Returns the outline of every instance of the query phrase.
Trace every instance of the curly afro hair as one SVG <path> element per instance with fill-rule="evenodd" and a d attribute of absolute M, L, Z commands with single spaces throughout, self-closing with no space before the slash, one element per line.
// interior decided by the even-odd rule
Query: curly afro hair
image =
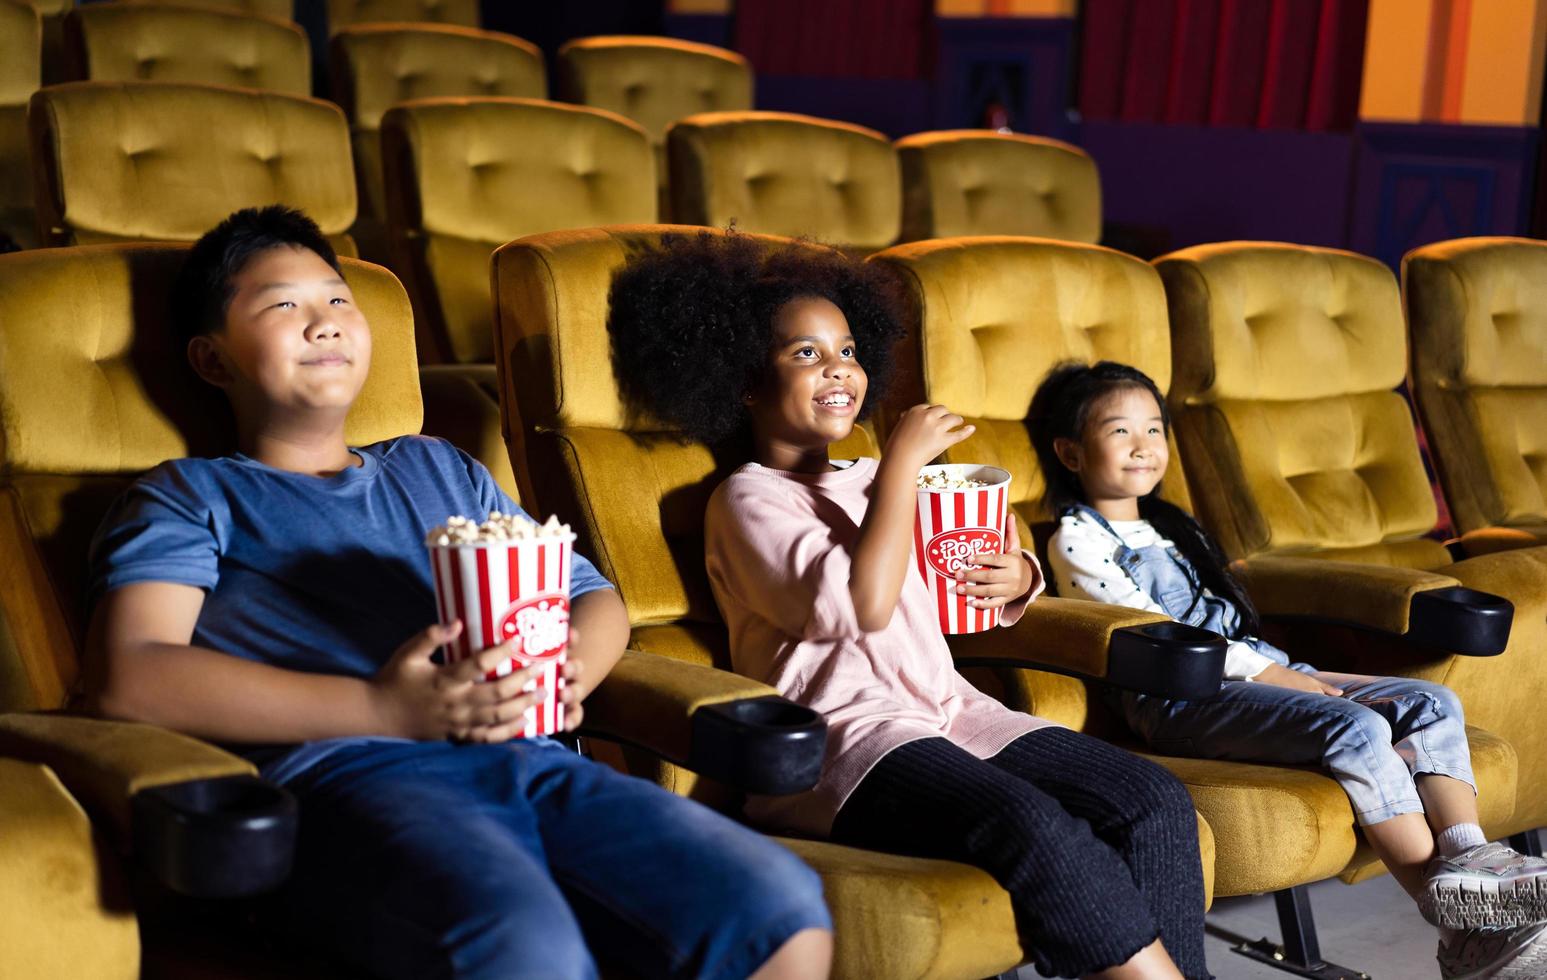
<path fill-rule="evenodd" d="M 742 397 L 756 388 L 766 369 L 773 338 L 772 323 L 780 307 L 798 297 L 821 297 L 843 312 L 855 340 L 858 361 L 868 375 L 868 392 L 859 418 L 882 402 L 892 369 L 892 349 L 914 314 L 911 296 L 891 271 L 806 242 L 772 245 L 732 230 L 724 234 L 666 235 L 657 246 L 640 252 L 615 276 L 610 292 L 609 328 L 615 373 L 626 401 L 694 438 L 714 446 L 746 434 L 750 421 Z"/>

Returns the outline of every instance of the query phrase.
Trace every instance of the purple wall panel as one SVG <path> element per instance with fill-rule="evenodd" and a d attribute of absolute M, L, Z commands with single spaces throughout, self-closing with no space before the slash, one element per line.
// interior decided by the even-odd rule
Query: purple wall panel
<path fill-rule="evenodd" d="M 1541 134 L 1537 128 L 1417 124 L 1365 124 L 1356 127 L 1357 150 L 1354 208 L 1350 216 L 1350 247 L 1396 267 L 1406 252 L 1421 245 L 1451 238 L 1484 235 L 1523 235 L 1529 232 L 1530 198 Z"/>
<path fill-rule="evenodd" d="M 1142 228 L 1153 250 L 1178 248 L 1200 243 L 1238 239 L 1263 239 L 1339 247 L 1345 244 L 1345 219 L 1349 200 L 1354 144 L 1351 135 L 1204 127 L 1085 122 L 1077 141 L 1095 158 L 1101 171 L 1106 222 Z"/>

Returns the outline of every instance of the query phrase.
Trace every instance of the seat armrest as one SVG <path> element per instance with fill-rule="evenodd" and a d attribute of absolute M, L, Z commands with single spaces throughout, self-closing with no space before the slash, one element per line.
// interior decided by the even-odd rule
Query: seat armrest
<path fill-rule="evenodd" d="M 1218 634 L 1177 623 L 1159 615 L 1113 604 L 1045 597 L 1034 601 L 1012 627 L 947 637 L 955 660 L 959 666 L 1010 666 L 1046 670 L 1099 680 L 1130 690 L 1176 699 L 1209 697 L 1220 690 L 1227 644 Z"/>
<path fill-rule="evenodd" d="M 1501 597 L 1465 588 L 1452 576 L 1412 569 L 1293 557 L 1257 557 L 1233 565 L 1263 617 L 1320 620 L 1408 637 L 1414 641 L 1462 655 L 1496 655 L 1505 648 L 1513 615 L 1513 606 Z"/>
<path fill-rule="evenodd" d="M 776 795 L 805 791 L 815 785 L 820 775 L 825 751 L 826 723 L 817 712 L 781 698 L 772 687 L 729 672 L 630 649 L 587 700 L 581 732 L 640 746 L 667 760 L 751 793 Z"/>
<path fill-rule="evenodd" d="M 185 894 L 214 898 L 259 894 L 278 886 L 289 875 L 298 825 L 298 806 L 290 792 L 258 778 L 251 763 L 207 743 L 155 726 L 53 713 L 13 713 L 0 716 L 0 755 L 48 766 L 85 810 L 93 814 L 119 848 L 130 853 L 168 887 Z"/>

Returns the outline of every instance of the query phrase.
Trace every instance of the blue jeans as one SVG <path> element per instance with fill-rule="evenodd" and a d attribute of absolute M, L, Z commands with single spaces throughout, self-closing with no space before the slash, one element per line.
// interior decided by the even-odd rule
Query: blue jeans
<path fill-rule="evenodd" d="M 377 976 L 413 978 L 595 978 L 592 949 L 645 975 L 745 978 L 801 929 L 830 927 L 819 877 L 788 850 L 704 807 L 590 761 L 554 742 L 517 740 L 501 745 L 457 745 L 445 742 L 379 741 L 342 747 L 286 782 L 301 802 L 301 832 L 295 873 L 276 903 L 286 928 Z"/>
<path fill-rule="evenodd" d="M 1129 726 L 1157 752 L 1169 755 L 1263 763 L 1320 766 L 1329 772 L 1349 796 L 1359 825 L 1378 823 L 1404 813 L 1423 811 L 1413 777 L 1426 773 L 1448 776 L 1475 786 L 1461 704 L 1450 688 L 1420 680 L 1324 672 L 1300 662 L 1289 666 L 1343 690 L 1341 698 L 1245 681 L 1226 681 L 1217 695 L 1204 700 L 1178 701 L 1125 692 L 1120 699 Z"/>

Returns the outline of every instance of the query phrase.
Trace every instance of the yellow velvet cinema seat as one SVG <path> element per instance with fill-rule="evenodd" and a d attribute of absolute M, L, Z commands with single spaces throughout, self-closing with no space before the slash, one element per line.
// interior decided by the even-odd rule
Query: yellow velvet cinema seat
<path fill-rule="evenodd" d="M 66 53 L 71 78 L 98 81 L 171 81 L 233 86 L 307 96 L 311 94 L 310 48 L 305 33 L 291 22 L 239 11 L 177 3 L 135 3 L 92 3 L 72 11 L 65 21 Z"/>
<path fill-rule="evenodd" d="M 429 23 L 476 28 L 480 26 L 478 0 L 328 0 L 327 7 L 329 33 L 336 34 L 347 27 L 369 23 Z"/>
<path fill-rule="evenodd" d="M 572 522 L 588 554 L 619 588 L 634 627 L 630 645 L 665 659 L 720 665 L 728 664 L 728 637 L 711 595 L 703 563 L 703 517 L 710 492 L 739 460 L 724 459 L 625 406 L 614 379 L 606 321 L 611 280 L 630 254 L 669 233 L 698 234 L 702 228 L 647 225 L 555 232 L 513 241 L 495 252 L 496 354 L 507 426 L 524 428 L 527 466 L 544 507 Z M 963 865 L 886 855 L 814 841 L 785 841 L 823 876 L 836 924 L 836 976 L 852 978 L 981 977 L 1005 971 L 1024 959 L 1005 892 L 983 872 Z M 1088 602 L 1040 599 L 1014 628 L 954 639 L 958 657 L 964 665 L 1043 665 L 1079 675 L 1112 677 L 1134 685 L 1146 685 L 1161 662 L 1179 669 L 1173 680 L 1195 689 L 1217 687 L 1224 652 L 1220 641 L 1150 614 Z M 1057 685 L 1062 701 L 1047 705 L 1052 717 L 1079 725 L 1086 706 L 1078 681 Z M 656 776 L 700 798 L 724 802 L 714 788 L 670 770 Z M 875 442 L 862 426 L 834 455 L 874 455 Z M 1212 873 L 1213 835 L 1200 817 L 1205 879 Z"/>
<path fill-rule="evenodd" d="M 546 95 L 546 84 L 541 52 L 532 44 L 510 35 L 455 26 L 412 23 L 371 23 L 339 30 L 331 43 L 330 72 L 334 100 L 343 107 L 350 121 L 361 207 L 354 234 L 361 244 L 363 257 L 386 264 L 391 256 L 385 241 L 386 206 L 384 199 L 380 138 L 381 117 L 391 106 L 407 100 L 441 96 L 503 96 L 540 99 Z"/>
<path fill-rule="evenodd" d="M 959 130 L 918 133 L 895 142 L 901 170 L 903 195 L 902 241 L 973 235 L 1022 235 L 1096 244 L 1101 236 L 1101 191 L 1096 162 L 1082 149 L 1055 139 L 985 130 Z"/>
<path fill-rule="evenodd" d="M 522 458 L 519 429 L 502 435 L 494 364 L 490 286 L 490 255 L 503 243 L 542 231 L 651 220 L 656 207 L 653 162 L 646 134 L 635 124 L 604 110 L 515 98 L 442 98 L 405 102 L 388 111 L 381 124 L 390 248 L 414 302 L 426 388 L 446 392 L 427 408 L 426 428 L 449 436 L 457 429 L 458 443 L 484 446 L 479 458 L 505 457 L 507 442 L 513 458 Z M 532 486 L 521 484 L 522 497 L 535 501 Z M 507 465 L 498 475 L 503 482 L 515 479 Z"/>
<path fill-rule="evenodd" d="M 860 255 L 893 245 L 900 231 L 900 179 L 895 149 L 880 133 L 855 125 L 789 113 L 755 111 L 703 113 L 672 123 L 667 133 L 668 181 L 673 221 L 723 228 L 734 222 L 739 229 L 750 232 L 810 238 Z"/>
<path fill-rule="evenodd" d="M 947 461 L 997 465 L 1012 473 L 1011 499 L 1025 539 L 1046 537 L 1054 517 L 1041 506 L 1044 483 L 1029 437 L 1031 397 L 1050 368 L 1064 361 L 1116 360 L 1144 370 L 1164 392 L 1173 380 L 1173 361 L 1164 288 L 1154 268 L 1132 256 L 1097 246 L 1020 237 L 986 236 L 920 242 L 897 246 L 870 258 L 901 270 L 914 287 L 922 313 L 916 348 L 906 356 L 902 372 L 915 380 L 897 393 L 893 407 L 922 400 L 948 405 L 978 427 L 974 435 L 946 453 Z M 1280 892 L 1280 906 L 1299 904 L 1300 921 L 1285 920 L 1285 939 L 1307 930 L 1309 907 L 1298 887 L 1339 873 L 1356 880 L 1381 870 L 1356 835 L 1355 817 L 1345 793 L 1332 778 L 1308 769 L 1152 756 L 1184 782 L 1216 837 L 1215 895 Z M 1095 698 L 1077 714 L 1065 714 L 1071 680 L 1019 670 L 1003 677 L 1008 703 L 1133 746 L 1137 743 Z M 1495 828 L 1506 822 L 1513 806 L 1516 770 L 1515 752 L 1505 740 L 1476 729 L 1471 731 L 1486 820 Z M 1189 507 L 1188 492 L 1174 452 L 1165 495 L 1179 506 Z"/>
<path fill-rule="evenodd" d="M 1402 277 L 1411 349 L 1411 387 L 1464 552 L 1474 554 L 1547 543 L 1547 241 L 1518 238 L 1474 238 L 1435 243 L 1410 252 L 1403 261 Z"/>
<path fill-rule="evenodd" d="M 213 86 L 159 82 L 77 82 L 41 89 L 32 99 L 29 114 L 36 206 L 46 245 L 59 245 L 141 240 L 193 241 L 236 208 L 281 203 L 306 210 L 342 255 L 355 255 L 354 243 L 346 233 L 355 216 L 355 187 L 350 171 L 347 123 L 336 105 L 310 98 Z"/>
<path fill-rule="evenodd" d="M 1547 824 L 1547 731 L 1540 723 L 1539 689 L 1547 678 L 1547 549 L 1526 549 L 1454 562 L 1443 544 L 1427 536 L 1437 520 L 1434 499 L 1424 472 L 1408 407 L 1398 392 L 1408 357 L 1397 280 L 1374 259 L 1330 249 L 1247 242 L 1193 247 L 1155 260 L 1167 291 L 1173 342 L 1172 415 L 1198 515 L 1237 566 L 1260 610 L 1292 650 L 1305 649 L 1328 668 L 1413 676 L 1447 684 L 1461 697 L 1471 726 L 1473 759 L 1480 767 L 1483 826 L 1493 836 L 1516 834 Z M 1519 758 L 1513 807 L 1485 774 L 1505 751 Z M 1497 598 L 1513 603 L 1512 624 Z"/>
<path fill-rule="evenodd" d="M 41 84 L 41 23 L 37 12 L 23 0 L 0 0 L 0 233 L 24 248 L 36 247 L 38 241 L 37 224 L 32 201 L 32 181 L 29 163 L 27 128 L 27 102 Z"/>
<path fill-rule="evenodd" d="M 667 127 L 674 121 L 696 113 L 753 109 L 753 73 L 749 62 L 740 54 L 718 47 L 662 37 L 618 35 L 581 38 L 567 42 L 559 49 L 556 61 L 556 94 L 559 99 L 613 111 L 640 124 L 648 135 L 656 156 L 660 220 L 670 220 L 665 142 Z"/>
<path fill-rule="evenodd" d="M 277 881 L 287 872 L 289 849 L 268 835 L 263 820 L 295 830 L 286 795 L 251 779 L 251 764 L 214 746 L 154 726 L 97 720 L 60 711 L 77 687 L 84 630 L 88 543 L 108 506 L 136 476 L 170 457 L 230 452 L 230 421 L 221 394 L 194 378 L 167 330 L 166 297 L 188 247 L 164 243 L 39 249 L 0 257 L 0 302 L 8 312 L 0 340 L 0 844 L 0 972 L 7 977 L 286 977 L 351 974 L 265 950 L 228 926 L 226 913 L 203 914 L 143 879 L 148 873 L 198 897 L 234 894 Z M 585 732 L 620 739 L 757 791 L 781 792 L 813 785 L 820 767 L 822 730 L 813 715 L 776 697 L 764 686 L 712 669 L 629 653 L 587 704 Z M 420 404 L 410 307 L 403 289 L 385 269 L 346 258 L 343 270 L 373 331 L 372 372 L 347 424 L 349 440 L 359 445 L 419 430 Z M 241 818 L 240 835 L 215 831 L 212 824 Z"/>

